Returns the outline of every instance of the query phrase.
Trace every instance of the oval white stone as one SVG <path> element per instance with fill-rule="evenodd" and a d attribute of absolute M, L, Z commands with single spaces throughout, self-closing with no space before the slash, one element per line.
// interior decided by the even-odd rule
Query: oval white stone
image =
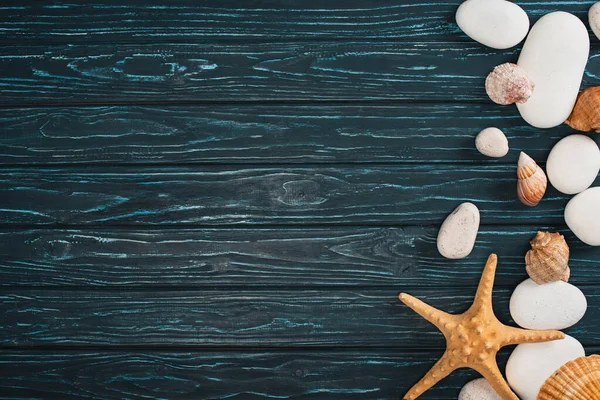
<path fill-rule="evenodd" d="M 490 127 L 481 131 L 476 138 L 476 147 L 480 153 L 489 157 L 494 157 L 496 158 L 503 157 L 508 153 L 509 149 L 508 140 L 504 134 L 500 129 L 494 127 Z"/>
<path fill-rule="evenodd" d="M 596 142 L 587 136 L 579 134 L 573 134 L 562 139 L 554 146 L 549 155 L 547 162 L 547 172 L 549 180 L 554 187 L 561 192 L 567 194 L 576 194 L 588 188 L 595 180 L 600 170 L 600 150 Z"/>
<path fill-rule="evenodd" d="M 478 208 L 473 203 L 462 203 L 446 218 L 441 227 L 437 239 L 437 244 L 438 250 L 442 256 L 451 259 L 456 259 L 463 258 L 469 255 L 473 249 L 478 231 L 480 220 L 480 216 Z"/>
<path fill-rule="evenodd" d="M 587 302 L 584 294 L 574 285 L 561 281 L 550 282 L 540 285 L 528 278 L 517 286 L 510 299 L 510 313 L 515 322 L 523 328 L 540 330 L 551 329 L 561 330 L 576 324 L 585 314 L 587 307 Z"/>
<path fill-rule="evenodd" d="M 574 234 L 583 242 L 592 246 L 600 246 L 600 187 L 595 187 L 586 190 L 580 193 L 571 199 L 566 206 L 564 214 L 565 222 Z"/>
<path fill-rule="evenodd" d="M 523 47 L 517 64 L 523 68 L 535 86 L 533 93 L 526 103 L 517 105 L 522 117 L 531 125 L 540 128 L 548 128 L 556 126 L 564 122 L 570 114 L 576 101 L 589 53 L 589 37 L 585 25 L 574 15 L 564 12 L 553 12 L 542 17 L 532 28 Z"/>
<path fill-rule="evenodd" d="M 468 383 L 462 388 L 458 396 L 458 400 L 502 400 L 502 399 L 491 386 L 488 381 L 484 378 L 479 378 Z"/>
<path fill-rule="evenodd" d="M 596 2 L 590 9 L 588 13 L 588 18 L 590 26 L 592 30 L 596 37 L 600 39 L 600 2 Z"/>
<path fill-rule="evenodd" d="M 557 369 L 567 362 L 585 355 L 584 348 L 577 340 L 570 336 L 566 335 L 564 339 L 549 342 L 520 344 L 515 349 L 510 356 L 506 368 L 506 376 L 509 384 L 522 400 L 536 400 L 539 391 L 545 380 L 551 376 Z"/>
<path fill-rule="evenodd" d="M 517 5 L 511 2 L 504 0 L 467 0 L 460 5 L 456 13 L 456 22 L 462 31 L 474 40 L 484 45 L 497 49 L 504 49 L 512 47 L 516 45 L 524 39 L 529 29 L 529 19 L 525 11 Z"/>

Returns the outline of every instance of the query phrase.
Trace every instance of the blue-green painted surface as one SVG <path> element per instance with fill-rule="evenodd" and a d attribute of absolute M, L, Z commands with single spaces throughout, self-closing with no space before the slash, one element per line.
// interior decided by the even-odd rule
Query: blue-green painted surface
<path fill-rule="evenodd" d="M 528 208 L 517 201 L 515 166 L 519 151 L 525 151 L 543 165 L 553 144 L 572 131 L 564 125 L 544 131 L 526 125 L 513 107 L 491 104 L 482 88 L 486 74 L 497 64 L 516 60 L 521 46 L 503 52 L 482 47 L 460 32 L 453 20 L 459 1 L 357 0 L 217 0 L 18 1 L 0 3 L 0 398 L 105 399 L 399 399 L 443 351 L 444 341 L 436 329 L 398 302 L 397 293 L 405 290 L 449 311 L 459 312 L 469 306 L 487 256 L 494 251 L 500 257 L 494 301 L 498 318 L 509 324 L 508 300 L 514 287 L 525 278 L 524 255 L 537 229 L 563 232 L 571 248 L 571 281 L 586 293 L 590 309 L 582 321 L 568 330 L 592 353 L 600 349 L 600 250 L 582 244 L 565 227 L 561 212 L 569 198 L 550 188 L 540 207 Z M 443 218 L 462 201 L 474 201 L 481 209 L 482 225 L 474 252 L 464 260 L 445 260 L 436 252 L 436 231 Z M 486 159 L 474 149 L 474 135 L 489 125 L 505 130 L 512 150 L 503 160 Z M 554 10 L 571 11 L 584 20 L 593 1 L 529 1 L 518 1 L 533 21 Z M 424 395 L 422 399 L 455 399 L 463 384 L 478 375 L 467 370 L 455 373 Z M 594 36 L 583 86 L 600 85 L 600 43 Z M 508 348 L 498 356 L 503 366 L 510 352 Z"/>

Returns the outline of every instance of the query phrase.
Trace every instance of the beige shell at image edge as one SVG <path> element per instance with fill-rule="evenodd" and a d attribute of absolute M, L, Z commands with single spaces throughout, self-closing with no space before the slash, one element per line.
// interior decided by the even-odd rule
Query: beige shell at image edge
<path fill-rule="evenodd" d="M 537 400 L 600 400 L 600 355 L 592 355 L 587 357 L 580 357 L 565 364 L 550 376 L 543 384 L 537 397 Z"/>
<path fill-rule="evenodd" d="M 538 205 L 546 192 L 547 184 L 547 178 L 543 170 L 537 164 L 534 160 L 525 153 L 521 151 L 518 163 L 517 174 L 518 179 L 517 186 L 517 195 L 521 202 L 526 205 L 532 207 Z"/>
<path fill-rule="evenodd" d="M 526 262 L 526 269 L 529 276 L 535 283 L 540 284 L 561 280 L 567 283 L 571 272 L 568 265 L 570 250 L 563 236 L 559 233 L 541 232 L 541 230 L 531 242 L 530 242 L 532 249 L 528 251 L 525 258 Z"/>
<path fill-rule="evenodd" d="M 565 123 L 574 129 L 585 132 L 595 131 L 600 132 L 600 86 L 587 88 L 579 94 L 572 112 Z"/>
<path fill-rule="evenodd" d="M 497 66 L 488 75 L 485 82 L 485 86 L 486 92 L 492 101 L 501 105 L 507 105 L 517 103 L 525 103 L 531 96 L 534 89 L 534 85 L 529 79 L 525 71 L 517 65 L 512 63 L 506 63 Z"/>

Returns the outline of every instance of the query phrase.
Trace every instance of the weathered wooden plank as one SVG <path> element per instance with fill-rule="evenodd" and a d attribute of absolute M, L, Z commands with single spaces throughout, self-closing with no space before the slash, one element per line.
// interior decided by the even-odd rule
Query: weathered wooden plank
<path fill-rule="evenodd" d="M 406 352 L 394 351 L 226 351 L 203 352 L 199 351 L 113 351 L 109 352 L 77 351 L 3 351 L 0 355 L 0 394 L 11 399 L 33 398 L 55 399 L 74 398 L 116 399 L 127 398 L 211 399 L 341 399 L 398 399 L 429 369 L 440 355 L 441 351 Z M 470 380 L 478 377 L 476 372 L 463 369 L 457 371 L 422 396 L 424 400 L 442 400 L 455 399 L 461 387 Z M 497 359 L 503 366 L 509 353 L 503 350 Z M 594 352 L 596 348 L 588 348 L 588 352 Z"/>
<path fill-rule="evenodd" d="M 501 258 L 495 285 L 513 288 L 525 278 L 524 255 L 535 232 L 535 227 L 512 226 L 506 227 L 483 226 L 479 233 L 475 249 L 468 258 L 457 261 L 443 259 L 436 251 L 437 226 L 421 227 L 410 226 L 405 228 L 251 229 L 217 230 L 213 229 L 141 230 L 124 229 L 112 230 L 86 229 L 56 230 L 11 230 L 0 232 L 0 286 L 73 287 L 153 287 L 210 288 L 217 286 L 236 287 L 285 287 L 291 284 L 298 287 L 324 286 L 365 287 L 398 285 L 409 288 L 439 286 L 476 286 L 487 255 L 495 251 Z M 600 284 L 599 268 L 600 248 L 585 245 L 565 230 L 566 238 L 570 246 L 571 284 Z"/>
<path fill-rule="evenodd" d="M 199 225 L 248 224 L 383 224 L 405 225 L 440 222 L 462 201 L 473 201 L 481 208 L 483 224 L 531 223 L 538 226 L 564 223 L 563 214 L 568 198 L 551 188 L 542 203 L 534 208 L 523 206 L 516 197 L 516 167 L 505 165 L 466 166 L 416 164 L 392 166 L 365 166 L 249 168 L 224 167 L 180 168 L 163 167 L 109 168 L 86 168 L 79 171 L 67 168 L 45 169 L 4 169 L 0 181 L 0 218 L 5 225 L 22 224 L 52 224 L 153 225 L 176 224 Z"/>
<path fill-rule="evenodd" d="M 0 30 L 5 40 L 41 42 L 87 42 L 94 41 L 121 42 L 125 41 L 148 42 L 171 40 L 203 40 L 252 38 L 257 39 L 337 38 L 342 39 L 368 38 L 406 40 L 424 39 L 469 40 L 459 30 L 453 18 L 459 3 L 453 0 L 438 0 L 431 2 L 372 0 L 366 3 L 358 0 L 313 0 L 261 1 L 245 2 L 242 7 L 234 0 L 188 1 L 146 0 L 130 0 L 126 2 L 77 0 L 65 2 L 43 2 L 25 3 L 21 1 L 4 2 L 0 16 Z M 546 13 L 559 10 L 572 12 L 587 22 L 587 11 L 594 0 L 554 1 L 529 0 L 516 2 L 526 10 L 533 22 Z"/>
<path fill-rule="evenodd" d="M 234 105 L 164 106 L 62 107 L 13 109 L 0 108 L 0 163 L 14 165 L 64 163 L 108 164 L 123 163 L 260 163 L 264 164 L 313 162 L 326 163 L 341 163 L 399 162 L 426 163 L 445 162 L 466 163 L 492 161 L 481 155 L 474 147 L 474 136 L 484 127 L 497 126 L 506 132 L 512 148 L 526 152 L 539 161 L 546 159 L 549 149 L 571 129 L 564 125 L 550 130 L 535 129 L 524 122 L 514 107 L 502 107 L 492 104 L 448 104 L 345 105 Z M 493 162 L 516 164 L 519 151 L 513 151 L 507 157 Z"/>
<path fill-rule="evenodd" d="M 503 51 L 486 48 L 476 43 L 426 42 L 357 42 L 248 43 L 243 45 L 187 44 L 158 44 L 136 45 L 110 44 L 94 45 L 20 46 L 0 47 L 0 105 L 43 104 L 126 103 L 245 101 L 301 101 L 334 100 L 356 101 L 379 100 L 489 101 L 484 89 L 484 78 L 495 65 L 517 59 L 519 48 Z M 597 74 L 600 52 L 592 51 L 583 86 L 600 85 L 600 80 Z M 600 46 L 594 39 L 594 50 Z"/>
<path fill-rule="evenodd" d="M 256 291 L 244 288 L 222 291 L 211 290 L 145 291 L 130 289 L 96 291 L 79 290 L 8 289 L 0 291 L 0 345 L 7 347 L 66 346 L 170 346 L 243 347 L 336 346 L 340 347 L 357 346 L 412 349 L 421 348 L 443 348 L 446 339 L 433 326 L 400 302 L 397 297 L 399 291 L 406 291 L 420 297 L 432 305 L 454 313 L 464 311 L 472 304 L 475 288 L 451 288 L 437 284 L 428 289 L 399 285 L 391 289 L 321 290 L 272 289 Z M 592 306 L 600 300 L 599 291 L 582 287 L 590 305 L 584 318 L 574 327 L 566 330 L 585 344 L 600 344 L 600 308 Z M 512 289 L 497 288 L 494 292 L 494 306 L 496 315 L 505 322 L 509 322 L 508 302 Z"/>

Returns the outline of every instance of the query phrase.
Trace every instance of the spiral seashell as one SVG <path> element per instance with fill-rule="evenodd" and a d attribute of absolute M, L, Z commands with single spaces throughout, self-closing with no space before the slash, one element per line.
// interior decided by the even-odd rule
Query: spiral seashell
<path fill-rule="evenodd" d="M 568 125 L 574 129 L 586 132 L 592 131 L 600 132 L 600 86 L 596 86 L 587 89 L 580 93 L 578 97 L 573 110 L 571 114 L 565 122 Z"/>
<path fill-rule="evenodd" d="M 533 159 L 523 152 L 521 152 L 518 163 L 517 176 L 518 176 L 517 191 L 518 196 L 521 202 L 526 205 L 532 207 L 538 205 L 545 193 L 547 186 L 547 178 L 544 172 Z"/>
<path fill-rule="evenodd" d="M 534 239 L 530 242 L 532 249 L 528 251 L 525 258 L 526 262 L 526 269 L 528 274 L 533 281 L 538 284 L 561 280 L 567 282 L 570 275 L 570 270 L 568 265 L 569 255 L 569 248 L 563 236 L 559 233 L 543 232 L 539 231 Z"/>
<path fill-rule="evenodd" d="M 547 379 L 542 386 L 536 400 L 600 400 L 600 355 L 592 355 L 587 357 L 580 357 L 565 364 L 555 371 L 552 376 Z"/>
<path fill-rule="evenodd" d="M 506 63 L 495 67 L 493 71 L 487 76 L 485 83 L 486 92 L 492 101 L 498 104 L 505 105 L 516 103 L 525 103 L 533 93 L 534 85 L 529 79 L 523 69 L 516 64 L 510 63 Z"/>

